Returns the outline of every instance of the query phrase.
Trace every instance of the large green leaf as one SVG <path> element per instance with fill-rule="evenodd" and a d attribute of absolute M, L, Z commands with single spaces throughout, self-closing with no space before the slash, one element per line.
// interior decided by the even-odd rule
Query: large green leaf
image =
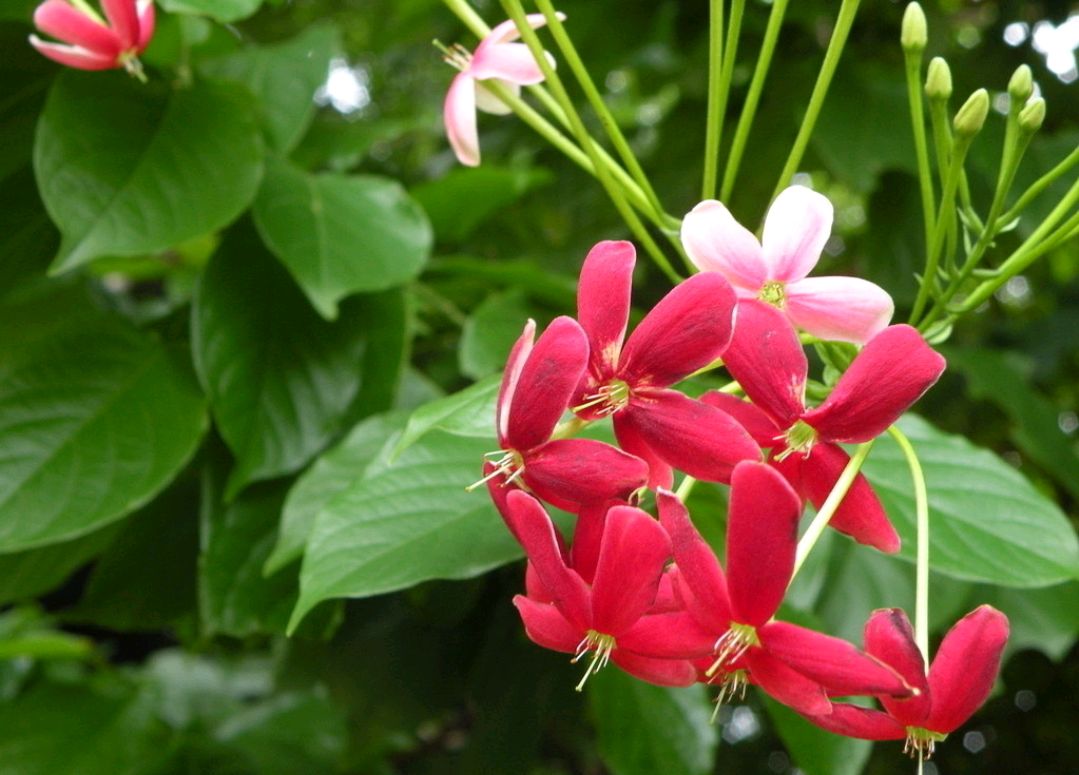
<path fill-rule="evenodd" d="M 1076 578 L 1079 573 L 1079 546 L 1074 529 L 1056 505 L 1032 487 L 1023 475 L 986 450 L 980 449 L 961 437 L 941 432 L 920 418 L 909 414 L 898 424 L 914 445 L 925 472 L 929 498 L 931 531 L 931 568 L 954 578 L 1018 587 L 1045 586 Z M 916 538 L 913 493 L 909 471 L 900 449 L 888 435 L 877 441 L 864 468 L 904 541 L 900 557 L 913 560 Z"/>
<path fill-rule="evenodd" d="M 495 415 L 495 403 L 500 384 L 501 378 L 493 375 L 456 393 L 430 402 L 418 408 L 410 417 L 406 428 L 394 450 L 394 455 L 399 454 L 430 431 L 439 430 L 466 437 L 491 439 L 495 437 L 494 419 Z"/>
<path fill-rule="evenodd" d="M 508 353 L 519 335 L 524 322 L 530 315 L 523 291 L 516 289 L 508 292 L 490 295 L 475 309 L 462 328 L 458 357 L 462 374 L 478 380 L 503 370 Z"/>
<path fill-rule="evenodd" d="M 218 21 L 226 23 L 241 20 L 254 14 L 262 4 L 262 0 L 160 0 L 162 6 L 171 13 L 202 15 L 210 16 Z"/>
<path fill-rule="evenodd" d="M 310 174 L 284 161 L 271 161 L 254 206 L 254 218 L 264 241 L 288 268 L 316 308 L 325 318 L 336 318 L 338 300 L 355 292 L 381 290 L 396 286 L 416 276 L 428 258 L 434 237 L 424 212 L 395 180 L 368 175 Z"/>
<path fill-rule="evenodd" d="M 71 539 L 91 532 L 132 512 L 164 487 L 192 455 L 206 428 L 205 403 L 184 354 L 137 330 L 124 321 L 95 311 L 78 292 L 56 293 L 21 295 L 0 309 L 0 350 L 6 354 L 0 369 L 0 439 L 6 452 L 0 462 L 0 553 L 19 551 Z"/>
<path fill-rule="evenodd" d="M 790 753 L 799 771 L 809 775 L 860 775 L 873 749 L 871 742 L 842 736 L 825 731 L 811 724 L 792 710 L 766 697 L 765 705 L 780 737 Z"/>
<path fill-rule="evenodd" d="M 109 75 L 67 72 L 55 81 L 39 123 L 34 154 L 35 173 L 46 208 L 64 236 L 53 270 L 64 271 L 104 255 L 132 255 L 163 250 L 179 242 L 226 225 L 252 202 L 262 171 L 261 143 L 251 101 L 238 87 L 204 83 L 172 91 L 160 82 L 143 87 L 121 74 Z"/>
<path fill-rule="evenodd" d="M 639 775 L 643 773 L 663 773 L 667 775 L 704 775 L 713 771 L 719 740 L 717 728 L 710 723 L 710 710 L 704 687 L 700 685 L 676 689 L 654 686 L 614 669 L 607 669 L 591 679 L 587 689 L 597 731 L 597 744 L 601 758 L 614 775 Z"/>
<path fill-rule="evenodd" d="M 48 591 L 61 583 L 74 571 L 99 554 L 115 537 L 118 525 L 113 525 L 73 540 L 13 554 L 0 555 L 0 605 L 32 598 Z"/>

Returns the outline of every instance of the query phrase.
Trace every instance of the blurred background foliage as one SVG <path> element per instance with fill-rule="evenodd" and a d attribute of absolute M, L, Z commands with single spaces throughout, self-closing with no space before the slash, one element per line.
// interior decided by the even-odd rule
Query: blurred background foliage
<path fill-rule="evenodd" d="M 829 736 L 755 694 L 721 711 L 714 726 L 704 691 L 668 692 L 605 670 L 578 696 L 567 660 L 527 643 L 509 600 L 522 584 L 520 562 L 480 575 L 516 556 L 509 539 L 442 575 L 463 580 L 414 582 L 406 551 L 368 567 L 369 587 L 404 591 L 316 604 L 290 639 L 284 633 L 295 604 L 305 537 L 330 495 L 367 470 L 375 481 L 339 512 L 391 503 L 382 529 L 395 530 L 393 502 L 430 483 L 418 463 L 399 478 L 376 475 L 409 410 L 496 373 L 526 316 L 545 322 L 573 309 L 575 276 L 591 244 L 628 234 L 599 186 L 516 120 L 480 117 L 484 164 L 476 170 L 458 166 L 441 131 L 441 103 L 452 74 L 430 42 L 475 42 L 438 0 L 162 1 L 158 35 L 145 56 L 152 85 L 126 84 L 123 74 L 64 74 L 25 45 L 33 2 L 7 0 L 0 8 L 0 371 L 18 383 L 3 395 L 81 383 L 84 356 L 149 381 L 88 413 L 67 474 L 90 464 L 107 437 L 113 460 L 142 459 L 116 507 L 106 504 L 126 463 L 89 471 L 99 489 L 70 493 L 57 473 L 46 505 L 3 493 L 37 522 L 0 532 L 0 773 L 618 773 L 896 773 L 913 771 L 897 744 L 870 745 Z M 1079 243 L 1072 241 L 1005 286 L 991 304 L 960 322 L 945 349 L 951 368 L 917 409 L 939 427 L 997 452 L 1072 517 L 1079 499 Z M 865 0 L 801 172 L 836 204 L 836 227 L 820 272 L 871 277 L 896 296 L 898 321 L 912 302 L 924 247 L 898 36 L 901 4 Z M 707 3 L 564 0 L 568 28 L 670 213 L 686 213 L 699 198 L 707 77 Z M 934 575 L 933 618 L 940 629 L 980 602 L 992 602 L 1013 617 L 1013 638 L 998 690 L 982 713 L 943 746 L 925 772 L 1075 773 L 1079 685 L 1079 583 L 1016 591 Z M 998 108 L 972 150 L 971 187 L 983 209 L 992 194 L 1003 127 L 1000 98 L 1016 65 L 1029 63 L 1049 113 L 1016 183 L 1019 190 L 1079 144 L 1075 50 L 1079 48 L 1079 7 L 1070 2 L 930 2 L 930 55 L 946 56 L 954 74 L 956 100 L 984 85 Z M 206 213 L 180 198 L 163 209 L 202 226 L 182 240 L 78 258 L 70 213 L 63 243 L 49 215 L 65 209 L 39 174 L 51 163 L 42 135 L 51 129 L 59 176 L 83 142 L 124 154 L 141 136 L 125 113 L 132 100 L 160 99 L 178 146 L 231 137 L 190 181 L 194 193 L 216 172 L 226 179 Z M 836 2 L 793 2 L 730 207 L 747 224 L 760 219 L 797 128 L 833 22 Z M 792 600 L 791 614 L 856 639 L 869 608 L 912 600 L 912 566 L 863 555 L 832 535 Z M 341 218 L 385 270 L 382 279 L 340 277 L 328 287 L 308 275 L 309 236 L 289 208 L 296 180 L 344 208 Z M 477 440 L 437 433 L 422 452 L 449 460 L 437 473 L 450 508 L 477 510 L 457 490 L 475 475 Z M 768 13 L 766 2 L 747 3 L 731 107 L 737 117 Z M 670 285 L 642 259 L 634 301 L 646 310 Z M 123 428 L 136 414 L 168 441 L 124 449 Z M 721 523 L 722 493 L 702 486 L 693 513 Z M 82 123 L 77 101 L 115 104 L 113 124 Z M 327 266 L 349 258 L 353 235 L 346 227 L 338 243 L 318 247 Z M 82 264 L 78 271 L 44 279 L 58 251 Z M 1060 189 L 1041 198 L 1012 241 L 1051 208 Z M 275 423 L 297 404 L 301 427 L 274 434 Z M 5 456 L 19 457 L 35 437 L 7 436 Z M 472 520 L 484 531 L 503 531 L 488 508 Z M 490 24 L 503 18 L 497 2 L 475 3 Z M 388 218 L 397 237 L 370 240 Z M 392 203 L 371 216 L 364 200 Z"/>

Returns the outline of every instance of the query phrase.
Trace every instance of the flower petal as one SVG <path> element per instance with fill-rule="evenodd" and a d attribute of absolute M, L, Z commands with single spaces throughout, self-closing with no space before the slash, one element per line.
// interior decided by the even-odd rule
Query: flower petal
<path fill-rule="evenodd" d="M 941 733 L 950 733 L 963 724 L 986 700 L 999 671 L 1002 652 L 1009 635 L 1009 622 L 1004 614 L 988 605 L 982 605 L 967 615 L 953 626 L 945 636 L 933 660 L 928 676 L 932 705 L 925 727 Z"/>
<path fill-rule="evenodd" d="M 524 364 L 511 399 L 505 439 L 510 448 L 523 452 L 545 442 L 566 410 L 586 368 L 588 353 L 587 339 L 579 324 L 571 318 L 564 316 L 555 319 L 535 343 Z"/>
<path fill-rule="evenodd" d="M 808 371 L 808 362 L 797 335 L 789 321 L 779 310 L 765 303 L 752 300 L 743 300 L 738 303 L 734 336 L 723 357 L 727 369 L 752 401 L 772 418 L 780 429 L 787 430 L 804 412 L 805 385 Z"/>
<path fill-rule="evenodd" d="M 767 269 L 760 244 L 752 233 L 736 221 L 727 208 L 717 200 L 706 200 L 698 204 L 683 219 L 681 230 L 681 240 L 688 256 L 701 271 L 708 271 L 720 273 L 734 286 L 757 294 L 767 279 Z"/>
<path fill-rule="evenodd" d="M 631 426 L 639 437 L 666 463 L 698 479 L 728 483 L 735 465 L 745 460 L 761 460 L 760 448 L 739 423 L 720 409 L 693 399 L 673 390 L 650 390 L 633 396 L 628 406 L 617 414 L 619 426 Z"/>
<path fill-rule="evenodd" d="M 481 81 L 474 80 L 475 88 L 475 106 L 477 110 L 494 115 L 508 115 L 512 113 L 512 109 L 498 96 Z M 500 82 L 512 96 L 519 96 L 521 89 L 520 85 L 504 82 Z"/>
<path fill-rule="evenodd" d="M 506 437 L 508 433 L 508 422 L 511 402 L 516 391 L 522 371 L 534 344 L 535 330 L 536 326 L 534 321 L 529 318 L 522 333 L 511 348 L 503 374 L 496 406 L 496 425 L 500 446 L 506 448 Z"/>
<path fill-rule="evenodd" d="M 793 669 L 788 665 L 759 648 L 752 648 L 745 654 L 745 660 L 749 670 L 751 680 L 770 696 L 801 713 L 819 716 L 829 713 L 832 706 L 825 691 L 820 685 Z"/>
<path fill-rule="evenodd" d="M 906 615 L 900 608 L 875 610 L 865 625 L 864 641 L 866 652 L 896 670 L 908 684 L 920 693 L 916 696 L 902 700 L 885 697 L 880 698 L 885 707 L 898 722 L 905 726 L 923 726 L 930 709 L 931 701 L 923 657 L 914 640 L 914 632 Z"/>
<path fill-rule="evenodd" d="M 611 500 L 584 504 L 581 508 L 576 521 L 570 553 L 571 566 L 588 584 L 592 583 L 597 565 L 607 511 L 615 505 L 626 505 L 623 501 Z"/>
<path fill-rule="evenodd" d="M 798 523 L 801 513 L 801 500 L 780 473 L 764 463 L 744 462 L 735 468 L 731 484 L 727 542 L 727 576 L 732 620 L 759 628 L 774 615 L 784 596 L 794 567 Z"/>
<path fill-rule="evenodd" d="M 583 505 L 615 499 L 626 500 L 632 492 L 645 484 L 648 468 L 645 462 L 612 446 L 599 441 L 587 439 L 562 439 L 549 442 L 532 449 L 525 454 L 523 479 L 537 496 L 559 508 L 576 513 L 580 511 Z"/>
<path fill-rule="evenodd" d="M 894 740 L 903 739 L 907 736 L 906 727 L 884 712 L 847 703 L 832 703 L 832 713 L 820 716 L 804 715 L 808 721 L 828 731 L 849 737 L 870 740 Z"/>
<path fill-rule="evenodd" d="M 762 250 L 765 263 L 768 268 L 768 279 L 784 282 L 791 282 L 803 279 L 818 262 L 821 252 L 830 235 L 834 209 L 826 197 L 803 186 L 791 186 L 779 194 L 771 205 L 765 220 L 762 236 Z"/>
<path fill-rule="evenodd" d="M 139 39 L 139 20 L 135 0 L 102 0 L 101 4 L 109 24 L 119 39 L 121 50 L 128 50 L 136 47 Z"/>
<path fill-rule="evenodd" d="M 781 430 L 766 413 L 756 406 L 735 396 L 717 391 L 709 391 L 701 396 L 700 400 L 704 403 L 714 406 L 725 412 L 739 423 L 761 448 L 767 448 L 775 446 Z"/>
<path fill-rule="evenodd" d="M 155 9 L 153 0 L 138 0 L 136 9 L 139 27 L 137 42 L 137 50 L 141 53 L 149 44 L 155 31 L 156 23 Z"/>
<path fill-rule="evenodd" d="M 561 612 L 552 604 L 537 602 L 522 595 L 516 595 L 513 599 L 513 603 L 518 610 L 529 638 L 538 645 L 553 650 L 568 653 L 574 653 L 584 634 L 565 618 Z"/>
<path fill-rule="evenodd" d="M 618 638 L 618 647 L 645 656 L 666 659 L 693 659 L 707 656 L 713 652 L 716 636 L 699 626 L 693 617 L 683 611 L 645 615 Z"/>
<path fill-rule="evenodd" d="M 63 0 L 45 0 L 34 12 L 33 20 L 36 27 L 43 32 L 62 41 L 87 50 L 92 53 L 110 57 L 114 62 L 121 50 L 121 41 L 115 32 Z"/>
<path fill-rule="evenodd" d="M 593 629 L 618 638 L 645 614 L 655 599 L 660 578 L 666 562 L 671 555 L 670 541 L 660 524 L 645 512 L 632 507 L 616 506 L 608 512 L 598 563 L 592 589 Z"/>
<path fill-rule="evenodd" d="M 458 160 L 461 164 L 474 167 L 480 165 L 480 153 L 476 113 L 476 103 L 475 80 L 466 73 L 459 73 L 453 80 L 447 92 L 443 107 L 443 120 L 447 137 Z"/>
<path fill-rule="evenodd" d="M 874 283 L 856 277 L 813 277 L 791 283 L 786 286 L 786 313 L 797 327 L 823 340 L 851 342 L 860 345 L 864 344 L 888 325 L 894 312 L 894 303 L 890 295 Z"/>
<path fill-rule="evenodd" d="M 670 291 L 647 315 L 630 336 L 622 352 L 619 367 L 619 376 L 633 387 L 667 387 L 721 357 L 729 342 L 733 329 L 736 296 L 729 283 L 720 274 L 704 273 L 688 278 Z"/>
<path fill-rule="evenodd" d="M 95 71 L 116 68 L 117 64 L 114 57 L 98 54 L 80 47 L 48 42 L 41 39 L 35 35 L 29 35 L 29 41 L 32 46 L 45 56 L 57 62 L 66 66 L 89 71 Z"/>
<path fill-rule="evenodd" d="M 519 38 L 520 34 L 513 20 L 509 19 L 504 21 L 497 25 L 486 35 L 477 48 L 477 53 L 485 46 L 504 44 Z M 547 21 L 543 13 L 526 14 L 526 19 L 530 27 L 538 29 L 546 25 Z M 557 12 L 556 15 L 561 22 L 567 18 L 564 13 Z"/>
<path fill-rule="evenodd" d="M 831 394 L 822 405 L 805 413 L 802 419 L 819 431 L 822 439 L 827 441 L 861 443 L 874 438 L 886 430 L 938 380 L 946 365 L 944 358 L 932 349 L 915 329 L 907 325 L 893 325 L 874 337 L 856 357 Z"/>
<path fill-rule="evenodd" d="M 476 79 L 483 80 L 495 78 L 512 84 L 527 85 L 539 83 L 544 80 L 544 75 L 528 47 L 523 43 L 502 43 L 477 47 L 467 71 Z"/>
<path fill-rule="evenodd" d="M 612 654 L 612 661 L 628 674 L 654 685 L 674 687 L 690 686 L 696 682 L 698 672 L 689 660 L 657 659 L 643 656 L 616 648 Z"/>
<path fill-rule="evenodd" d="M 646 462 L 648 469 L 647 487 L 651 489 L 660 488 L 670 488 L 673 484 L 673 468 L 660 455 L 658 451 L 652 448 L 641 434 L 636 423 L 630 422 L 629 415 L 626 411 L 618 411 L 613 418 L 613 424 L 616 438 L 620 447 L 628 453 L 637 457 Z"/>
<path fill-rule="evenodd" d="M 577 294 L 577 318 L 588 337 L 590 348 L 590 372 L 600 383 L 611 377 L 617 365 L 629 315 L 632 289 L 632 277 L 636 256 L 633 244 L 626 241 L 602 241 L 591 249 L 582 265 Z"/>

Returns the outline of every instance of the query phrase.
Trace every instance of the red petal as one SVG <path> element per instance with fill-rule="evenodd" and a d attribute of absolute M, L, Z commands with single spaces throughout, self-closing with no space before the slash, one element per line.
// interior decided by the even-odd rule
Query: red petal
<path fill-rule="evenodd" d="M 101 55 L 79 47 L 65 44 L 47 42 L 42 40 L 35 35 L 29 35 L 29 42 L 41 54 L 57 62 L 66 66 L 89 71 L 97 71 L 110 69 L 118 67 L 115 57 L 110 55 Z"/>
<path fill-rule="evenodd" d="M 652 448 L 641 434 L 636 423 L 629 420 L 627 411 L 623 410 L 616 413 L 613 418 L 613 425 L 617 441 L 623 450 L 645 461 L 648 467 L 648 474 L 647 487 L 651 489 L 670 488 L 673 484 L 673 468 L 660 457 L 658 452 Z"/>
<path fill-rule="evenodd" d="M 738 304 L 734 336 L 723 358 L 728 370 L 752 401 L 772 418 L 781 429 L 788 429 L 804 412 L 804 400 L 808 363 L 797 334 L 788 320 L 780 311 L 769 305 L 755 300 L 741 300 Z"/>
<path fill-rule="evenodd" d="M 522 595 L 517 595 L 512 599 L 522 619 L 528 637 L 537 644 L 545 648 L 568 653 L 575 653 L 578 645 L 585 633 L 577 628 L 563 616 L 561 612 L 553 605 L 534 601 Z"/>
<path fill-rule="evenodd" d="M 823 688 L 819 685 L 761 649 L 752 647 L 744 656 L 750 672 L 751 680 L 763 690 L 778 701 L 804 714 L 820 716 L 830 712 L 832 705 Z"/>
<path fill-rule="evenodd" d="M 645 615 L 626 632 L 618 638 L 617 646 L 641 655 L 665 659 L 693 659 L 707 656 L 713 652 L 716 637 L 712 633 L 702 629 L 690 615 L 684 611 Z"/>
<path fill-rule="evenodd" d="M 904 739 L 907 734 L 905 726 L 887 714 L 878 710 L 861 707 L 846 703 L 833 703 L 831 713 L 820 716 L 805 715 L 805 718 L 812 723 L 828 731 L 849 737 L 870 740 L 887 740 Z"/>
<path fill-rule="evenodd" d="M 583 263 L 578 286 L 578 320 L 588 336 L 590 348 L 590 371 L 601 383 L 613 375 L 618 362 L 628 320 L 632 287 L 632 276 L 635 263 L 635 249 L 631 242 L 623 241 L 603 241 L 594 246 Z"/>
<path fill-rule="evenodd" d="M 910 688 L 894 670 L 862 652 L 847 641 L 819 633 L 785 622 L 770 622 L 757 630 L 763 648 L 809 678 L 821 684 L 832 695 L 882 695 L 909 696 Z"/>
<path fill-rule="evenodd" d="M 541 581 L 533 563 L 526 561 L 525 584 L 526 594 L 528 598 L 538 603 L 543 603 L 554 604 L 553 596 L 546 588 Z"/>
<path fill-rule="evenodd" d="M 587 365 L 588 353 L 587 339 L 579 324 L 571 318 L 563 316 L 555 319 L 536 342 L 524 365 L 511 400 L 507 425 L 506 442 L 510 448 L 523 452 L 539 445 L 547 440 L 567 408 Z"/>
<path fill-rule="evenodd" d="M 928 679 L 932 701 L 931 711 L 925 724 L 926 728 L 943 733 L 950 733 L 963 724 L 985 702 L 999 671 L 1001 655 L 1009 634 L 1009 622 L 1004 614 L 988 605 L 983 605 L 968 614 L 951 628 L 942 642 L 931 665 Z"/>
<path fill-rule="evenodd" d="M 691 277 L 674 288 L 652 309 L 631 335 L 623 350 L 619 366 L 619 376 L 633 387 L 667 387 L 720 358 L 730 341 L 736 297 L 729 283 L 717 273 L 705 272 Z"/>
<path fill-rule="evenodd" d="M 570 553 L 572 567 L 587 583 L 592 584 L 598 559 L 607 512 L 613 505 L 625 505 L 623 501 L 612 500 L 596 503 L 584 504 L 581 508 L 576 521 Z"/>
<path fill-rule="evenodd" d="M 657 590 L 656 598 L 647 614 L 669 613 L 686 610 L 686 606 L 683 598 L 679 580 L 680 573 L 676 565 L 668 565 L 661 577 Z"/>
<path fill-rule="evenodd" d="M 865 625 L 865 648 L 868 653 L 894 669 L 912 687 L 918 690 L 919 695 L 905 700 L 899 700 L 886 697 L 881 698 L 886 709 L 904 726 L 923 726 L 930 709 L 930 699 L 924 661 L 914 639 L 914 634 L 906 614 L 899 608 L 875 610 Z"/>
<path fill-rule="evenodd" d="M 738 465 L 734 472 L 730 497 L 727 543 L 727 574 L 733 621 L 758 627 L 771 619 L 784 597 L 793 569 L 796 549 L 798 520 L 801 514 L 801 500 L 780 473 L 764 463 L 745 462 Z"/>
<path fill-rule="evenodd" d="M 592 592 L 593 629 L 618 638 L 644 615 L 653 603 L 664 566 L 671 554 L 670 542 L 666 533 L 657 521 L 639 509 L 617 505 L 608 512 Z"/>
<path fill-rule="evenodd" d="M 523 479 L 536 495 L 559 508 L 578 513 L 582 505 L 615 499 L 626 500 L 633 491 L 643 486 L 647 478 L 647 463 L 603 442 L 587 439 L 564 439 L 547 442 L 525 453 Z"/>
<path fill-rule="evenodd" d="M 139 30 L 137 45 L 137 50 L 141 53 L 148 45 L 155 31 L 156 19 L 153 0 L 139 0 L 137 7 Z"/>
<path fill-rule="evenodd" d="M 679 571 L 679 583 L 687 587 L 693 596 L 685 601 L 691 613 L 717 636 L 730 628 L 730 605 L 724 573 L 712 549 L 704 540 L 691 521 L 687 510 L 679 498 L 671 492 L 661 490 L 656 493 L 660 520 L 670 539 L 674 558 Z"/>
<path fill-rule="evenodd" d="M 686 660 L 658 659 L 642 656 L 616 648 L 612 654 L 612 661 L 629 674 L 654 685 L 676 687 L 690 686 L 696 682 L 697 672 L 692 663 Z"/>
<path fill-rule="evenodd" d="M 905 325 L 895 325 L 887 328 L 871 340 L 856 357 L 831 394 L 822 405 L 805 413 L 803 419 L 819 431 L 822 439 L 829 441 L 859 443 L 875 438 L 886 430 L 938 380 L 946 365 L 944 358 L 930 348 L 915 328 Z"/>
<path fill-rule="evenodd" d="M 720 409 L 689 398 L 673 390 L 650 390 L 633 396 L 628 407 L 618 413 L 619 424 L 632 427 L 636 433 L 664 462 L 698 479 L 728 483 L 734 466 L 745 460 L 761 460 L 760 448 L 739 423 Z"/>
<path fill-rule="evenodd" d="M 503 373 L 496 408 L 496 424 L 500 446 L 507 448 L 508 423 L 511 404 L 519 382 L 520 376 L 533 346 L 536 326 L 534 320 L 529 319 L 526 324 L 522 333 L 511 348 Z"/>
<path fill-rule="evenodd" d="M 134 48 L 138 45 L 139 35 L 139 20 L 135 5 L 135 0 L 102 0 L 102 6 L 110 26 L 118 36 L 123 51 Z"/>
<path fill-rule="evenodd" d="M 35 9 L 33 18 L 35 26 L 43 32 L 64 42 L 69 43 L 87 50 L 91 53 L 107 56 L 114 60 L 121 51 L 121 42 L 115 32 L 63 0 L 47 0 Z"/>
<path fill-rule="evenodd" d="M 737 421 L 762 449 L 777 446 L 777 439 L 784 429 L 779 428 L 769 415 L 756 406 L 735 396 L 717 391 L 709 391 L 701 396 L 700 400 L 725 412 Z"/>

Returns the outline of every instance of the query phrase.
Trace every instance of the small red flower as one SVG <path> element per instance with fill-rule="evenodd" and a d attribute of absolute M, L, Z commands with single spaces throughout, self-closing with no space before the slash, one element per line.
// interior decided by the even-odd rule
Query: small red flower
<path fill-rule="evenodd" d="M 147 47 L 154 32 L 155 22 L 154 6 L 151 0 L 102 0 L 104 20 L 85 1 L 74 5 L 66 0 L 47 0 L 35 9 L 34 24 L 40 31 L 64 42 L 60 43 L 45 41 L 34 35 L 30 35 L 30 42 L 40 53 L 64 65 L 83 70 L 102 70 L 123 67 L 133 74 L 141 77 L 142 71 L 137 57 Z"/>

